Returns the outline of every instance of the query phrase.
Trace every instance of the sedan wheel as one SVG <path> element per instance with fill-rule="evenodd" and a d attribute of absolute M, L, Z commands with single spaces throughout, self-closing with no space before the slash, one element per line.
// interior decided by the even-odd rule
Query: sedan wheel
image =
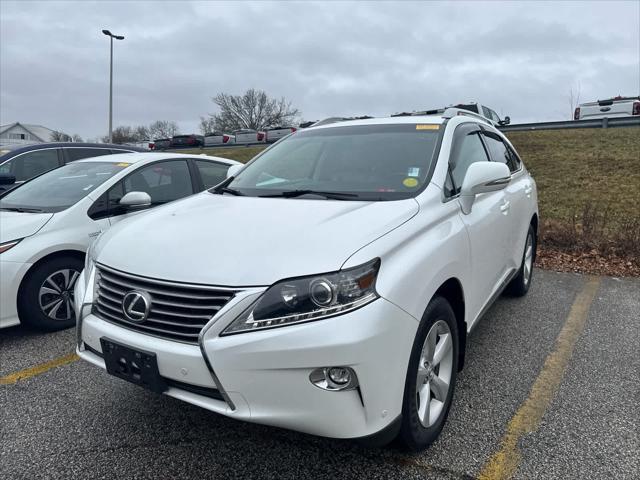
<path fill-rule="evenodd" d="M 46 278 L 39 290 L 39 304 L 43 314 L 52 319 L 58 321 L 67 321 L 73 318 L 73 290 L 79 274 L 78 270 L 64 269 L 53 273 Z"/>
<path fill-rule="evenodd" d="M 84 265 L 83 258 L 79 256 L 60 256 L 55 258 L 47 259 L 36 265 L 28 273 L 19 288 L 18 301 L 18 311 L 20 322 L 40 330 L 52 331 L 75 326 L 74 297 L 74 288 Z"/>

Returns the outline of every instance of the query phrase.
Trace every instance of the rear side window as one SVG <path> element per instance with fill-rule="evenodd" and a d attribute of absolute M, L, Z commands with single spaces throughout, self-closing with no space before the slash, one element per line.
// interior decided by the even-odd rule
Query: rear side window
<path fill-rule="evenodd" d="M 107 149 L 97 148 L 77 148 L 65 148 L 69 161 L 74 161 L 86 158 L 112 154 L 111 151 Z"/>
<path fill-rule="evenodd" d="M 486 152 L 479 135 L 479 131 L 473 131 L 460 138 L 454 148 L 450 162 L 451 179 L 453 183 L 451 189 L 454 195 L 459 193 L 465 175 L 469 167 L 472 163 L 489 160 Z"/>
<path fill-rule="evenodd" d="M 229 167 L 228 165 L 200 160 L 196 160 L 195 162 L 201 176 L 203 184 L 205 189 L 211 188 L 226 179 L 227 171 Z"/>
<path fill-rule="evenodd" d="M 514 161 L 510 151 L 507 148 L 503 141 L 496 135 L 490 132 L 484 132 L 485 140 L 493 161 L 506 164 L 511 172 L 514 172 L 520 168 Z"/>

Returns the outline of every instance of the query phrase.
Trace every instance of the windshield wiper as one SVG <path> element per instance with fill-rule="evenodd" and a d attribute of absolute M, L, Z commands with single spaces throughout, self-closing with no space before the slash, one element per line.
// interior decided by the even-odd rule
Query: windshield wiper
<path fill-rule="evenodd" d="M 322 196 L 328 199 L 343 200 L 349 198 L 358 198 L 360 195 L 353 193 L 341 192 L 321 191 L 309 189 L 301 189 L 297 190 L 283 191 L 276 194 L 261 195 L 260 197 L 266 198 L 277 197 L 289 198 L 293 198 L 305 195 L 315 195 Z"/>
<path fill-rule="evenodd" d="M 228 187 L 229 184 L 234 180 L 235 176 L 229 176 L 226 180 L 209 190 L 213 193 L 222 195 L 222 194 L 226 193 L 238 196 L 244 196 L 245 194 L 235 189 Z"/>
<path fill-rule="evenodd" d="M 41 209 L 34 208 L 14 207 L 0 207 L 0 210 L 17 212 L 24 213 L 41 213 L 44 211 Z"/>

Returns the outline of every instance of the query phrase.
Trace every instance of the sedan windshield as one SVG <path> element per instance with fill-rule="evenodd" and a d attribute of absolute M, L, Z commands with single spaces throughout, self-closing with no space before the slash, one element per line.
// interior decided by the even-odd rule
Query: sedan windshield
<path fill-rule="evenodd" d="M 295 198 L 311 195 L 318 191 L 318 197 L 339 200 L 392 200 L 414 197 L 427 182 L 440 129 L 440 125 L 424 124 L 384 124 L 376 125 L 340 126 L 299 131 L 273 146 L 246 166 L 231 183 L 227 185 L 228 189 L 242 195 Z"/>
<path fill-rule="evenodd" d="M 8 210 L 38 212 L 59 212 L 73 205 L 107 180 L 128 166 L 128 163 L 101 162 L 74 162 L 50 171 L 27 182 L 10 191 L 0 199 L 0 210 Z"/>

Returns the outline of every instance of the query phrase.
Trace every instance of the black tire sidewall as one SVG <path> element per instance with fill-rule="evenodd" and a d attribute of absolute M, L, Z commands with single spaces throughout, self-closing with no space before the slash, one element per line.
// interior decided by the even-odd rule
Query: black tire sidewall
<path fill-rule="evenodd" d="M 75 314 L 67 321 L 56 321 L 50 318 L 45 314 L 41 310 L 38 297 L 40 288 L 48 276 L 58 270 L 67 269 L 72 269 L 81 272 L 84 267 L 84 261 L 77 257 L 67 256 L 53 258 L 37 266 L 28 274 L 19 290 L 18 301 L 18 311 L 20 322 L 28 326 L 39 330 L 54 331 L 71 327 L 75 325 Z"/>
<path fill-rule="evenodd" d="M 402 441 L 409 450 L 416 451 L 423 450 L 436 440 L 445 424 L 452 402 L 457 376 L 459 348 L 459 335 L 455 315 L 448 301 L 441 297 L 434 297 L 429 304 L 421 320 L 413 345 L 406 378 L 402 414 L 402 425 L 400 435 Z M 444 409 L 436 423 L 430 427 L 426 428 L 422 425 L 418 417 L 416 401 L 416 379 L 418 364 L 426 336 L 430 328 L 438 320 L 446 321 L 452 333 L 453 349 L 453 363 L 451 381 Z"/>
<path fill-rule="evenodd" d="M 523 296 L 527 294 L 533 281 L 533 261 L 532 262 L 532 267 L 529 276 L 528 282 L 525 282 L 525 275 L 524 268 L 526 251 L 527 241 L 530 235 L 532 239 L 532 246 L 533 252 L 535 252 L 537 240 L 536 239 L 535 231 L 532 225 L 529 225 L 522 254 L 521 266 L 516 276 L 509 285 L 508 292 L 506 292 L 514 296 Z M 535 259 L 535 253 L 533 253 L 533 260 Z"/>

